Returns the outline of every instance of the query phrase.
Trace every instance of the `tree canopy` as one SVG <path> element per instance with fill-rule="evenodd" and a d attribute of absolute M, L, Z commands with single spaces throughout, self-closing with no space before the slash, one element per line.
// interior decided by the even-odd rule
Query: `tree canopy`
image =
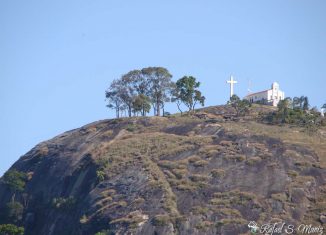
<path fill-rule="evenodd" d="M 200 82 L 197 82 L 195 77 L 191 76 L 184 76 L 177 81 L 174 87 L 174 89 L 172 93 L 173 97 L 173 101 L 177 102 L 178 108 L 181 112 L 180 105 L 180 103 L 182 103 L 187 107 L 189 112 L 194 111 L 196 104 L 200 103 L 203 107 L 204 106 L 205 98 L 202 94 L 200 90 L 198 89 L 200 86 Z"/>
<path fill-rule="evenodd" d="M 166 68 L 160 67 L 149 67 L 139 70 L 133 70 L 121 76 L 121 78 L 113 80 L 109 87 L 105 93 L 107 103 L 108 101 L 107 107 L 116 111 L 116 117 L 118 118 L 125 112 L 127 112 L 129 117 L 139 115 L 145 116 L 153 107 L 154 115 L 160 116 L 163 109 L 163 116 L 165 112 L 165 103 L 170 102 L 175 102 L 182 115 L 181 104 L 183 104 L 187 107 L 189 111 L 194 111 L 196 105 L 200 104 L 204 107 L 205 98 L 199 89 L 200 83 L 192 76 L 185 76 L 179 79 L 176 83 L 172 81 L 172 76 Z"/>
<path fill-rule="evenodd" d="M 24 191 L 25 186 L 26 182 L 26 174 L 23 172 L 18 171 L 14 169 L 15 170 L 10 170 L 5 173 L 2 179 L 2 182 L 6 185 L 14 192 L 20 192 Z"/>
<path fill-rule="evenodd" d="M 149 67 L 141 70 L 146 80 L 148 81 L 149 93 L 148 93 L 153 106 L 154 112 L 155 115 L 160 116 L 160 111 L 163 106 L 164 108 L 164 103 L 169 101 L 169 91 L 171 90 L 172 86 L 172 79 L 171 81 L 172 76 L 166 68 L 160 67 Z"/>

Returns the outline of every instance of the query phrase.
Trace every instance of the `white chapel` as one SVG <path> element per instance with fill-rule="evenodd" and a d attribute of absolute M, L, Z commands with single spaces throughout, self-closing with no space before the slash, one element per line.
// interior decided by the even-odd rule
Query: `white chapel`
<path fill-rule="evenodd" d="M 277 106 L 280 100 L 282 100 L 286 97 L 285 96 L 284 92 L 279 89 L 279 85 L 277 82 L 273 82 L 271 89 L 266 90 L 254 93 L 249 94 L 243 98 L 253 103 L 260 102 L 264 104 L 275 106 Z"/>

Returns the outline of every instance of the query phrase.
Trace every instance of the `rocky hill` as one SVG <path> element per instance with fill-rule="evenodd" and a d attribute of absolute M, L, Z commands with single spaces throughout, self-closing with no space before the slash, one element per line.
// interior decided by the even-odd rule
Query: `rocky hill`
<path fill-rule="evenodd" d="M 259 225 L 270 222 L 284 222 L 288 224 L 298 225 L 302 223 L 321 227 L 326 221 L 326 140 L 325 129 L 320 129 L 317 133 L 309 134 L 299 127 L 284 125 L 280 126 L 265 124 L 259 121 L 259 115 L 271 111 L 272 107 L 254 106 L 248 116 L 238 119 L 230 106 L 216 106 L 199 110 L 194 116 L 146 117 L 126 118 L 98 121 L 74 130 L 66 132 L 52 139 L 39 144 L 19 159 L 11 168 L 26 175 L 26 184 L 20 192 L 12 192 L 3 179 L 0 184 L 0 224 L 15 223 L 24 227 L 27 235 L 47 235 L 142 234 L 250 234 L 248 227 L 249 221 L 256 221 Z M 15 221 L 10 221 L 14 216 L 8 214 L 8 203 L 14 201 L 22 205 L 21 214 Z"/>

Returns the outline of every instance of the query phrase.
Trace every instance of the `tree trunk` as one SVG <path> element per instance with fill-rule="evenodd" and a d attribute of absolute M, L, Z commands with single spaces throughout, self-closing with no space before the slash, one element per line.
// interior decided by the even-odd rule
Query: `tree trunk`
<path fill-rule="evenodd" d="M 119 118 L 119 114 L 120 112 L 119 108 L 116 108 L 116 118 Z"/>
<path fill-rule="evenodd" d="M 157 111 L 156 112 L 156 116 L 160 116 L 160 105 L 158 101 L 157 102 L 156 107 Z"/>
<path fill-rule="evenodd" d="M 153 110 L 154 116 L 156 116 L 156 107 L 155 102 L 152 102 Z"/>
<path fill-rule="evenodd" d="M 180 107 L 180 104 L 177 100 L 176 104 L 177 103 L 178 110 L 180 111 L 181 115 L 181 117 L 183 113 Z"/>
<path fill-rule="evenodd" d="M 195 107 L 197 103 L 196 101 L 195 101 L 192 106 L 192 111 L 194 114 Z"/>
<path fill-rule="evenodd" d="M 128 108 L 128 114 L 130 118 L 132 115 L 132 110 L 130 106 Z"/>

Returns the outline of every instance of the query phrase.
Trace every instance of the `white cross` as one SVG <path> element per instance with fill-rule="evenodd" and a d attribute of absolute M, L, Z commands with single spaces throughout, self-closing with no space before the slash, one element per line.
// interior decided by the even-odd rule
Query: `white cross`
<path fill-rule="evenodd" d="M 232 97 L 234 93 L 233 90 L 234 90 L 233 87 L 235 83 L 236 85 L 237 81 L 233 80 L 233 77 L 232 74 L 229 81 L 225 81 L 230 84 L 230 97 Z"/>

